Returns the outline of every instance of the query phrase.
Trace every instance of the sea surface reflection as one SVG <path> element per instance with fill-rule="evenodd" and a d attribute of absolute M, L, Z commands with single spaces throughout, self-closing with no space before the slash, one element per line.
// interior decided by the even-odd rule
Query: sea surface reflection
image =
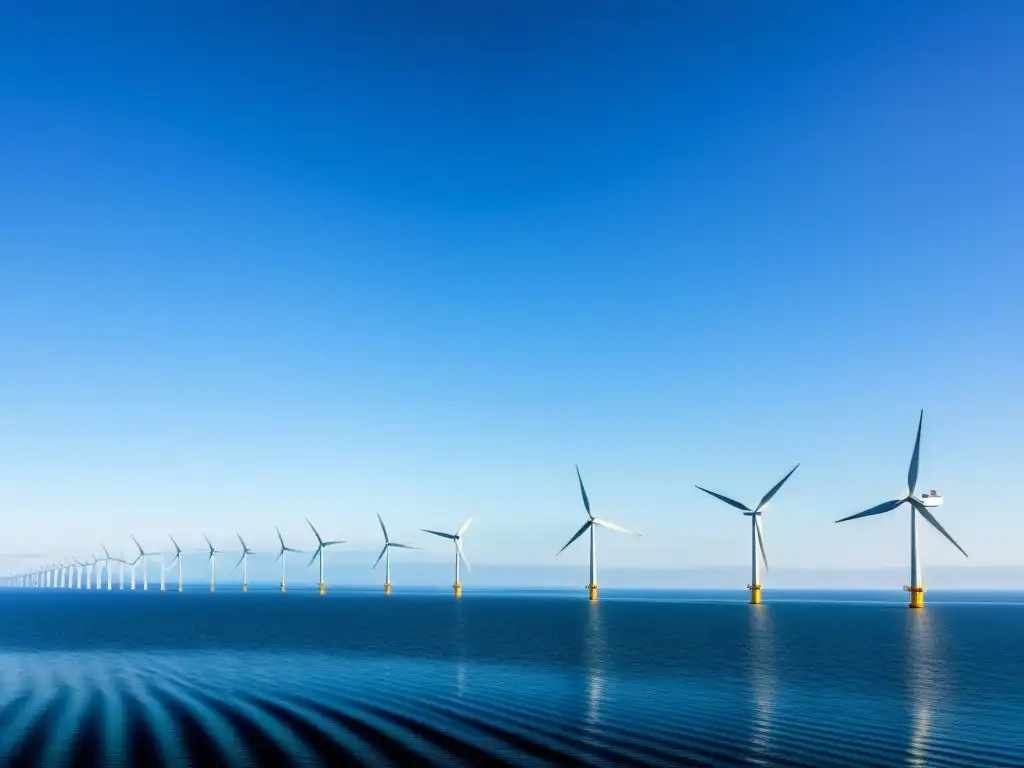
<path fill-rule="evenodd" d="M 427 764 L 550 765 L 975 766 L 1024 766 L 1024 698 L 1019 683 L 1024 663 L 1024 606 L 1006 602 L 933 604 L 923 611 L 871 602 L 769 602 L 757 607 L 701 595 L 660 595 L 658 600 L 606 598 L 594 605 L 574 595 L 468 595 L 459 603 L 443 595 L 289 594 L 111 594 L 68 590 L 59 593 L 0 592 L 0 765 L 423 765 Z"/>

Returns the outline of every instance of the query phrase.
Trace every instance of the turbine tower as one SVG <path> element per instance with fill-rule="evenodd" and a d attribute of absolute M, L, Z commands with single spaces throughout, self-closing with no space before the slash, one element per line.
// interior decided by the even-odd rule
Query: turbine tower
<path fill-rule="evenodd" d="M 592 514 L 589 500 L 577 465 L 576 469 L 582 498 L 588 519 L 574 535 L 557 554 L 561 554 L 564 550 L 589 529 L 590 535 L 590 582 L 587 586 L 590 601 L 596 601 L 598 596 L 598 584 L 596 572 L 596 546 L 595 527 L 601 527 L 632 535 L 640 535 L 626 529 L 612 522 L 594 517 Z"/>
<path fill-rule="evenodd" d="M 215 592 L 215 573 L 216 569 L 215 562 L 215 556 L 219 551 L 214 548 L 208 537 L 207 538 L 204 533 L 204 538 L 207 542 L 209 549 L 208 563 L 210 568 L 210 591 Z"/>
<path fill-rule="evenodd" d="M 319 534 L 307 517 L 307 521 L 314 533 L 318 542 L 318 546 L 311 558 L 307 567 L 310 565 L 319 557 L 319 594 L 324 595 L 326 591 L 326 587 L 324 575 L 323 551 L 325 547 L 345 543 L 342 541 L 323 541 Z"/>
<path fill-rule="evenodd" d="M 909 607 L 915 609 L 924 608 L 924 590 L 919 559 L 916 517 L 918 513 L 955 546 L 967 558 L 967 554 L 940 524 L 927 507 L 941 505 L 941 496 L 929 495 L 926 500 L 916 497 L 915 492 L 918 477 L 921 435 L 923 420 L 923 409 L 920 414 L 917 434 L 907 478 L 908 492 L 904 498 L 886 502 L 864 511 L 836 521 L 837 523 L 858 518 L 877 515 L 893 511 L 905 503 L 910 504 L 911 540 L 911 584 L 903 588 L 910 593 Z"/>
<path fill-rule="evenodd" d="M 377 514 L 385 540 L 385 545 L 373 567 L 374 570 L 379 563 L 382 557 L 386 557 L 385 595 L 391 595 L 390 568 L 390 548 L 415 549 L 419 548 L 390 541 L 386 528 L 379 514 Z"/>
<path fill-rule="evenodd" d="M 109 553 L 105 545 L 101 545 L 103 549 L 105 556 L 103 560 L 105 564 L 107 587 L 107 591 L 112 591 L 112 570 L 111 563 L 115 560 Z"/>
<path fill-rule="evenodd" d="M 282 593 L 286 591 L 286 552 L 298 553 L 299 550 L 287 547 L 284 542 L 279 528 L 275 527 L 280 544 L 279 554 L 277 558 L 281 563 L 281 574 L 280 589 Z"/>
<path fill-rule="evenodd" d="M 453 584 L 454 595 L 456 599 L 460 599 L 462 595 L 462 587 L 460 579 L 460 560 L 470 570 L 470 566 L 464 555 L 461 545 L 461 541 L 463 536 L 468 529 L 473 519 L 472 513 L 459 528 L 455 534 L 451 534 L 429 529 L 420 529 L 424 532 L 450 540 L 454 542 L 455 552 L 455 580 Z"/>
<path fill-rule="evenodd" d="M 243 592 L 247 592 L 248 588 L 247 577 L 247 556 L 253 553 L 253 551 L 249 549 L 240 535 L 236 533 L 242 546 L 242 554 L 240 559 L 229 573 L 233 573 L 241 564 L 243 568 L 243 581 L 242 588 Z"/>
<path fill-rule="evenodd" d="M 119 565 L 119 590 L 124 590 L 124 567 L 126 563 L 124 559 L 124 554 L 122 548 L 121 555 L 118 559 Z"/>
<path fill-rule="evenodd" d="M 133 535 L 131 537 L 138 550 L 139 554 L 135 562 L 137 562 L 141 559 L 143 571 L 143 591 L 148 591 L 148 574 L 149 570 L 148 565 L 148 556 L 160 554 L 156 552 L 145 552 L 141 545 Z M 133 579 L 134 577 L 134 566 L 133 568 Z"/>
<path fill-rule="evenodd" d="M 168 569 L 173 567 L 176 562 L 178 566 L 178 592 L 183 592 L 182 561 L 181 557 L 182 551 L 180 547 L 174 539 L 173 536 L 169 536 L 170 539 L 175 548 L 175 557 L 167 567 Z"/>
<path fill-rule="evenodd" d="M 765 495 L 753 510 L 737 501 L 702 487 L 695 486 L 700 490 L 742 511 L 744 515 L 750 517 L 752 521 L 751 544 L 751 582 L 747 587 L 750 592 L 750 604 L 757 605 L 761 603 L 761 588 L 758 555 L 758 549 L 767 571 L 768 563 L 763 542 L 760 519 L 762 515 L 768 508 L 773 497 L 799 466 L 798 463 Z"/>

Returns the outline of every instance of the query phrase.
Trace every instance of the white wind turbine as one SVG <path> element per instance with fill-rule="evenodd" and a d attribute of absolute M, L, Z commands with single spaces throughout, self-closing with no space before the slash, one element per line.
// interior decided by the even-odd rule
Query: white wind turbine
<path fill-rule="evenodd" d="M 111 563 L 116 560 L 109 553 L 105 545 L 101 545 L 104 552 L 105 557 L 103 558 L 104 566 L 106 573 L 107 591 L 112 591 L 112 577 L 113 573 Z"/>
<path fill-rule="evenodd" d="M 460 579 L 460 560 L 470 571 L 471 569 L 462 549 L 461 542 L 463 536 L 470 526 L 473 519 L 472 513 L 463 523 L 459 528 L 455 534 L 447 533 L 429 529 L 420 529 L 424 532 L 453 541 L 455 550 L 455 580 L 453 584 L 454 598 L 459 599 L 462 595 L 462 587 Z"/>
<path fill-rule="evenodd" d="M 148 574 L 149 570 L 148 563 L 148 556 L 160 554 L 156 552 L 145 552 L 136 538 L 132 535 L 131 537 L 138 550 L 139 554 L 135 561 L 132 564 L 132 587 L 134 590 L 134 578 L 135 564 L 141 559 L 143 574 L 143 591 L 148 591 Z"/>
<path fill-rule="evenodd" d="M 170 539 L 175 548 L 175 556 L 171 563 L 167 566 L 165 570 L 173 567 L 176 562 L 178 566 L 178 592 L 183 592 L 183 586 L 182 559 L 181 557 L 182 551 L 173 536 L 169 536 Z"/>
<path fill-rule="evenodd" d="M 207 538 L 204 533 L 204 538 L 208 544 L 209 550 L 208 562 L 210 569 L 210 591 L 215 592 L 215 579 L 216 565 L 215 556 L 219 551 L 214 548 L 208 537 Z"/>
<path fill-rule="evenodd" d="M 241 564 L 243 568 L 243 581 L 242 588 L 243 592 L 247 592 L 248 588 L 247 575 L 247 556 L 254 553 L 249 549 L 240 535 L 236 533 L 242 546 L 242 554 L 239 560 L 229 573 L 233 573 Z"/>
<path fill-rule="evenodd" d="M 326 591 L 326 587 L 324 575 L 323 551 L 325 547 L 344 543 L 344 541 L 323 541 L 319 534 L 307 517 L 307 521 L 314 533 L 318 542 L 318 546 L 311 558 L 307 567 L 313 563 L 319 557 L 319 591 L 320 595 L 324 595 Z"/>
<path fill-rule="evenodd" d="M 386 559 L 385 595 L 391 595 L 390 569 L 390 548 L 396 548 L 409 549 L 414 550 L 419 548 L 390 541 L 386 528 L 380 515 L 378 514 L 378 518 L 385 540 L 385 545 L 373 567 L 375 569 L 383 556 Z"/>
<path fill-rule="evenodd" d="M 744 515 L 750 517 L 752 521 L 752 548 L 751 552 L 752 562 L 752 569 L 751 584 L 747 586 L 750 591 L 750 603 L 756 605 L 761 603 L 761 588 L 759 568 L 757 553 L 759 549 L 767 571 L 768 563 L 764 547 L 761 529 L 760 518 L 767 509 L 773 497 L 800 465 L 796 464 L 764 497 L 753 511 L 745 505 L 737 501 L 699 486 L 695 486 L 706 493 L 742 511 Z"/>
<path fill-rule="evenodd" d="M 906 503 L 910 504 L 911 522 L 911 584 L 905 588 L 911 595 L 909 608 L 923 608 L 924 602 L 923 594 L 924 590 L 919 559 L 916 517 L 918 513 L 955 546 L 967 558 L 967 554 L 939 523 L 922 500 L 915 496 L 915 491 L 918 477 L 921 435 L 923 420 L 923 409 L 919 418 L 918 429 L 908 474 L 908 492 L 904 498 L 885 502 L 865 511 L 840 519 L 837 523 L 858 518 L 872 516 L 892 511 Z"/>
<path fill-rule="evenodd" d="M 118 559 L 119 565 L 119 590 L 124 590 L 124 570 L 126 563 L 124 559 L 124 554 L 122 548 L 121 555 Z"/>
<path fill-rule="evenodd" d="M 299 553 L 299 550 L 287 547 L 284 542 L 280 530 L 275 526 L 280 545 L 279 553 L 277 558 L 281 563 L 281 574 L 280 589 L 282 593 L 286 591 L 286 553 L 290 552 Z"/>
<path fill-rule="evenodd" d="M 598 591 L 598 584 L 596 572 L 596 545 L 595 528 L 600 527 L 619 532 L 637 536 L 641 536 L 609 521 L 594 517 L 592 513 L 589 500 L 577 465 L 576 470 L 583 502 L 588 519 L 574 535 L 557 554 L 562 552 L 584 533 L 590 531 L 590 582 L 587 586 L 590 601 L 597 601 Z"/>

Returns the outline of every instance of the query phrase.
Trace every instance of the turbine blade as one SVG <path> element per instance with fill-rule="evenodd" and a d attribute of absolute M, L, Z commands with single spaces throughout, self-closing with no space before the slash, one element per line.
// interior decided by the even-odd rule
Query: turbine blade
<path fill-rule="evenodd" d="M 455 543 L 457 551 L 458 557 L 460 557 L 467 570 L 471 570 L 471 566 L 465 556 L 461 544 L 460 540 L 455 539 Z"/>
<path fill-rule="evenodd" d="M 640 536 L 641 534 L 633 532 L 607 520 L 594 518 L 593 523 L 596 525 L 616 531 L 632 535 Z"/>
<path fill-rule="evenodd" d="M 313 531 L 317 539 L 318 543 L 322 545 L 323 542 L 319 534 L 307 516 L 307 522 Z"/>
<path fill-rule="evenodd" d="M 235 533 L 238 538 L 243 548 L 243 551 L 248 551 L 248 548 L 244 541 L 240 535 L 241 534 Z"/>
<path fill-rule="evenodd" d="M 312 556 L 307 566 L 308 567 L 309 567 L 315 562 L 317 555 L 321 552 L 320 548 L 318 548 L 312 555 Z"/>
<path fill-rule="evenodd" d="M 746 505 L 717 493 L 704 488 L 700 486 L 694 486 L 698 489 L 740 510 L 748 512 L 753 512 Z"/>
<path fill-rule="evenodd" d="M 280 561 L 285 552 L 286 551 L 282 548 L 279 552 L 278 556 L 275 559 L 275 563 Z"/>
<path fill-rule="evenodd" d="M 796 470 L 799 466 L 799 463 L 791 469 L 762 499 L 755 511 L 759 512 L 767 505 L 782 486 Z"/>
<path fill-rule="evenodd" d="M 177 543 L 173 536 L 169 536 L 170 540 L 171 540 L 175 547 L 176 551 L 180 553 L 182 551 L 180 547 Z"/>
<path fill-rule="evenodd" d="M 400 548 L 412 550 L 419 550 L 420 548 L 413 546 L 397 543 L 392 542 L 388 545 L 394 548 Z"/>
<path fill-rule="evenodd" d="M 576 465 L 576 469 L 583 502 L 588 516 L 592 518 L 590 503 L 579 471 L 578 465 Z"/>
<path fill-rule="evenodd" d="M 143 554 L 143 549 L 137 540 L 134 536 L 135 535 L 131 535 L 131 537 L 133 541 L 136 545 L 138 549 L 140 554 Z"/>
<path fill-rule="evenodd" d="M 453 540 L 457 537 L 455 535 L 427 529 L 420 529 L 424 532 L 448 539 Z"/>
<path fill-rule="evenodd" d="M 214 548 L 208 537 L 204 534 L 203 533 L 204 538 L 206 541 L 209 547 L 211 554 L 215 552 Z"/>
<path fill-rule="evenodd" d="M 864 511 L 841 519 L 836 521 L 837 523 L 859 518 L 881 514 L 894 510 L 907 500 L 905 498 L 900 500 L 894 500 L 883 503 Z"/>
<path fill-rule="evenodd" d="M 291 548 L 287 547 L 284 547 L 283 550 L 287 552 L 300 553 L 301 553 L 301 550 Z"/>
<path fill-rule="evenodd" d="M 384 523 L 381 517 L 378 512 L 377 516 L 384 535 L 385 540 L 386 544 L 389 540 L 388 534 Z"/>
<path fill-rule="evenodd" d="M 323 542 L 322 546 L 325 547 L 333 545 L 336 545 L 346 543 L 342 540 L 338 540 L 336 541 L 329 541 Z"/>
<path fill-rule="evenodd" d="M 285 547 L 284 541 L 279 529 L 276 525 L 275 530 L 279 539 L 280 544 L 283 550 Z"/>
<path fill-rule="evenodd" d="M 244 552 L 242 556 L 233 568 L 229 571 L 229 575 L 234 572 L 243 561 L 245 557 L 245 553 Z"/>
<path fill-rule="evenodd" d="M 755 528 L 757 539 L 761 554 L 766 570 L 769 570 L 769 565 L 765 550 L 759 518 L 755 516 Z"/>
<path fill-rule="evenodd" d="M 916 484 L 918 477 L 920 447 L 921 433 L 923 421 L 923 408 L 920 413 L 918 429 L 908 475 L 908 496 L 913 496 L 915 491 Z"/>
<path fill-rule="evenodd" d="M 376 568 L 380 561 L 384 556 L 388 548 L 388 543 L 385 544 L 381 551 L 379 556 L 375 562 L 372 569 Z"/>
<path fill-rule="evenodd" d="M 457 531 L 456 536 L 460 537 L 467 531 L 471 524 L 473 520 L 473 515 L 471 514 L 464 522 Z"/>
<path fill-rule="evenodd" d="M 934 527 L 944 536 L 967 558 L 967 554 L 962 548 L 941 525 L 928 509 L 920 502 L 916 499 L 911 499 L 910 502 L 915 509 Z"/>
<path fill-rule="evenodd" d="M 556 555 L 557 556 L 582 535 L 594 523 L 593 518 L 591 518 L 581 526 L 581 527 Z"/>

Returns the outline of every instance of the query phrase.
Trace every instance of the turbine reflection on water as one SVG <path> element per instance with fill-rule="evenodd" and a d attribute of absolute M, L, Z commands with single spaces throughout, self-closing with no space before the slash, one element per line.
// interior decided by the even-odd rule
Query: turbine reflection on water
<path fill-rule="evenodd" d="M 908 764 L 917 768 L 924 768 L 928 763 L 927 756 L 931 740 L 933 714 L 938 690 L 941 684 L 941 660 L 938 656 L 938 646 L 934 616 L 930 610 L 907 610 L 907 693 L 911 710 L 912 724 L 908 754 Z"/>
<path fill-rule="evenodd" d="M 775 676 L 773 667 L 775 654 L 774 639 L 769 606 L 762 604 L 749 606 L 748 664 L 753 702 L 750 736 L 751 760 L 762 765 L 769 765 L 772 747 L 772 723 L 775 698 Z"/>
<path fill-rule="evenodd" d="M 605 641 L 602 625 L 601 604 L 598 600 L 587 604 L 587 620 L 584 637 L 584 653 L 585 675 L 587 690 L 587 724 L 594 730 L 599 726 L 602 695 L 604 689 Z"/>

